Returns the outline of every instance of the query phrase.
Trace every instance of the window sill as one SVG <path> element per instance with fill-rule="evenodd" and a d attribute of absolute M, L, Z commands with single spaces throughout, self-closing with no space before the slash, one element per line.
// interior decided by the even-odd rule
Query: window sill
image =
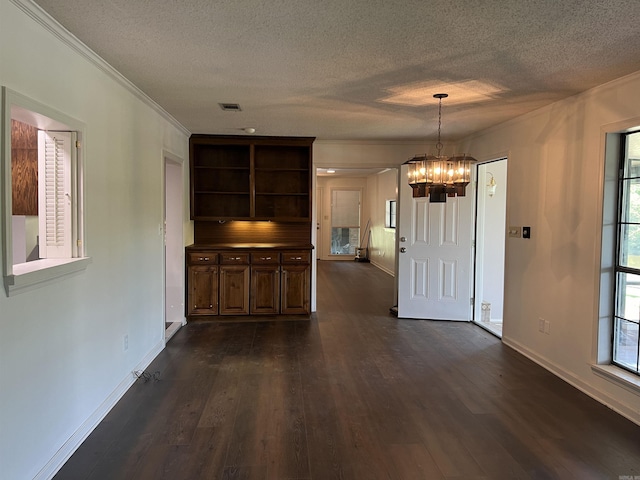
<path fill-rule="evenodd" d="M 61 259 L 43 259 L 25 263 L 19 264 L 13 266 L 13 273 L 4 277 L 5 290 L 8 296 L 15 295 L 49 283 L 54 280 L 71 274 L 85 270 L 91 262 L 91 257 L 81 257 L 83 258 Z"/>
<path fill-rule="evenodd" d="M 638 376 L 621 368 L 611 365 L 592 365 L 591 367 L 593 372 L 597 375 L 637 395 L 640 395 L 640 376 Z"/>

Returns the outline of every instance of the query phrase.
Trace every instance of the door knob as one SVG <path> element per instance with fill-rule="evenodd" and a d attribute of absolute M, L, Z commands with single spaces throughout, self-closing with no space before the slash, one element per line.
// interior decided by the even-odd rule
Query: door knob
<path fill-rule="evenodd" d="M 406 242 L 406 237 L 402 236 L 401 238 L 400 236 L 400 242 Z"/>
<path fill-rule="evenodd" d="M 401 253 L 405 253 L 406 252 L 406 248 L 405 247 L 401 247 L 400 250 Z"/>

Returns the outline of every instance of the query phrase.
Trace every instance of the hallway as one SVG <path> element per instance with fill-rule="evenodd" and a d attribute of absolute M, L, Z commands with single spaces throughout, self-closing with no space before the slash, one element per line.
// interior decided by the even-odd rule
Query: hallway
<path fill-rule="evenodd" d="M 59 472 L 55 479 L 174 479 L 372 480 L 381 479 L 613 479 L 640 474 L 640 428 L 503 345 L 498 339 L 474 324 L 399 320 L 388 313 L 393 301 L 393 278 L 365 262 L 318 262 L 318 312 L 308 321 L 240 323 L 200 322 L 183 326 L 147 370 L 160 378 L 137 382 Z"/>

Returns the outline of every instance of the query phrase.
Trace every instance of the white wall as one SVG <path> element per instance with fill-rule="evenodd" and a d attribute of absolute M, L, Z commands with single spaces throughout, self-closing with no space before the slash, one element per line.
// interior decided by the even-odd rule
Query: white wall
<path fill-rule="evenodd" d="M 381 173 L 367 177 L 368 210 L 371 221 L 371 239 L 369 247 L 369 256 L 371 263 L 391 275 L 395 275 L 396 229 L 385 228 L 386 210 L 386 200 L 397 200 L 398 174 L 398 169 L 391 169 Z"/>
<path fill-rule="evenodd" d="M 519 350 L 578 387 L 640 424 L 640 399 L 638 395 L 595 374 L 590 366 L 596 361 L 598 322 L 598 301 L 600 276 L 604 157 L 604 130 L 614 123 L 618 129 L 640 125 L 640 73 L 599 87 L 483 132 L 465 140 L 462 148 L 482 161 L 508 155 L 507 225 L 532 227 L 531 239 L 508 238 L 506 243 L 503 341 Z M 538 318 L 550 321 L 550 335 L 538 331 Z"/>
<path fill-rule="evenodd" d="M 161 231 L 163 216 L 163 148 L 184 159 L 188 158 L 188 138 L 185 131 L 131 89 L 88 59 L 92 54 L 71 47 L 73 40 L 51 32 L 9 0 L 0 0 L 0 84 L 83 122 L 87 128 L 83 146 L 85 167 L 86 253 L 93 259 L 86 271 L 11 297 L 0 294 L 0 452 L 1 477 L 9 479 L 47 478 L 132 382 L 132 370 L 145 366 L 163 347 L 163 245 Z M 124 351 L 124 335 L 130 337 L 128 350 Z"/>

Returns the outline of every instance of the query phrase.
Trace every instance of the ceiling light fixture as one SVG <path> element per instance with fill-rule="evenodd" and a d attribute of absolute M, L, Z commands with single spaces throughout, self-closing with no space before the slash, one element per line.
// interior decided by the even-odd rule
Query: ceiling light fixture
<path fill-rule="evenodd" d="M 472 157 L 463 154 L 450 157 L 442 155 L 441 131 L 442 99 L 449 96 L 444 93 L 439 93 L 432 96 L 439 100 L 438 117 L 438 141 L 436 145 L 437 155 L 417 155 L 405 163 L 408 167 L 408 182 L 413 190 L 413 198 L 419 198 L 429 196 L 431 202 L 446 202 L 446 197 L 465 196 L 465 188 L 470 183 L 471 169 L 471 163 L 477 161 Z"/>

